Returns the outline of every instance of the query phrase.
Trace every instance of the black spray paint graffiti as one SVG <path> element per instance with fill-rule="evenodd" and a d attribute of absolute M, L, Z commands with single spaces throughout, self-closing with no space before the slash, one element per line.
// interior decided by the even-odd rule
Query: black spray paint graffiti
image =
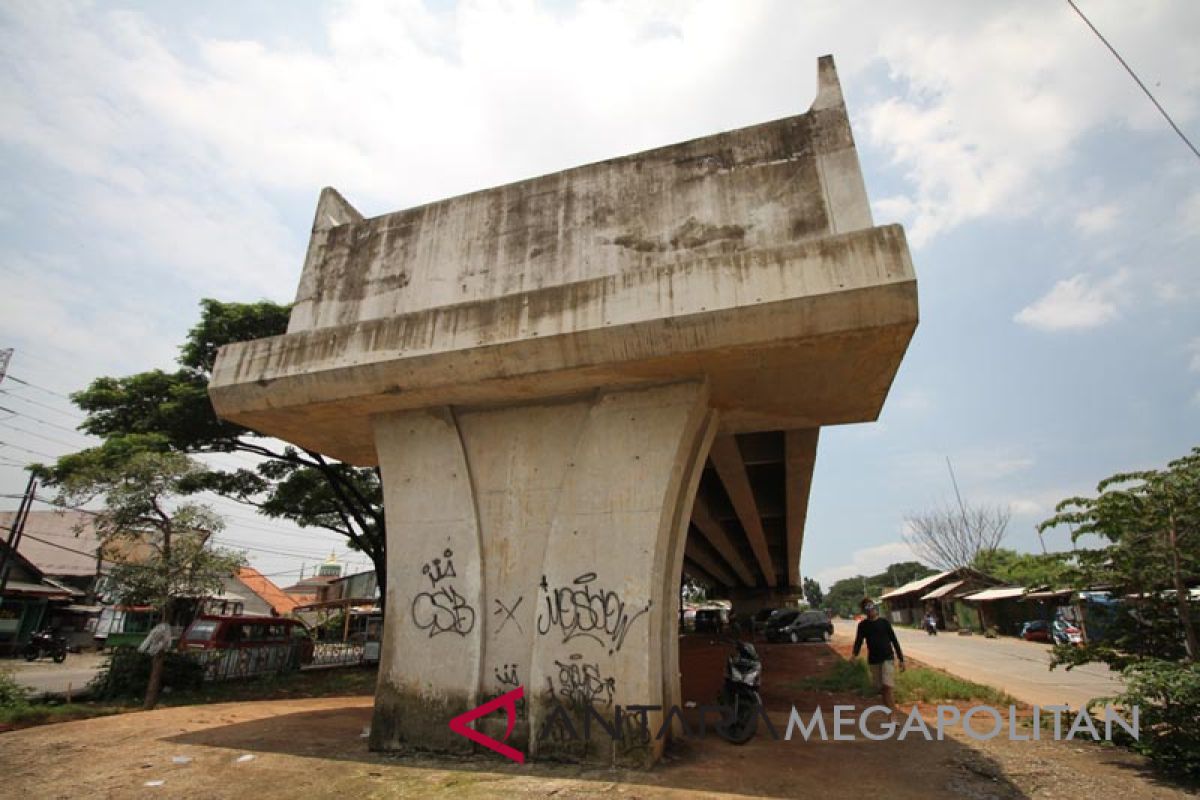
<path fill-rule="evenodd" d="M 494 677 L 497 683 L 503 686 L 507 686 L 516 687 L 520 685 L 519 672 L 516 664 L 505 664 L 502 671 L 501 667 L 494 667 Z"/>
<path fill-rule="evenodd" d="M 559 670 L 557 678 L 557 693 L 569 706 L 580 709 L 592 706 L 598 703 L 608 706 L 612 705 L 615 688 L 615 678 L 602 678 L 598 663 L 582 663 L 582 654 L 572 654 L 566 663 L 555 660 L 555 664 Z M 554 680 L 547 676 L 547 688 L 551 695 L 555 695 Z"/>
<path fill-rule="evenodd" d="M 473 630 L 476 618 L 476 611 L 457 591 L 448 580 L 456 576 L 452 559 L 453 551 L 447 548 L 443 554 L 445 563 L 438 557 L 423 566 L 422 573 L 430 579 L 432 589 L 417 594 L 412 601 L 411 611 L 414 622 L 419 629 L 428 631 L 430 637 L 449 632 L 464 636 Z"/>
<path fill-rule="evenodd" d="M 632 624 L 650 609 L 652 602 L 630 614 L 626 604 L 615 591 L 592 588 L 597 574 L 589 572 L 580 575 L 568 586 L 550 588 L 544 575 L 539 589 L 544 597 L 544 606 L 537 616 L 538 633 L 544 635 L 556 628 L 561 632 L 564 644 L 577 637 L 589 638 L 608 648 L 609 654 L 619 651 Z"/>
<path fill-rule="evenodd" d="M 521 634 L 523 634 L 523 629 L 515 615 L 524 598 L 521 595 L 511 607 L 507 607 L 500 599 L 493 599 L 496 606 L 493 612 L 494 615 L 502 615 L 501 621 L 496 631 L 497 635 L 502 631 L 507 623 L 511 620 Z"/>

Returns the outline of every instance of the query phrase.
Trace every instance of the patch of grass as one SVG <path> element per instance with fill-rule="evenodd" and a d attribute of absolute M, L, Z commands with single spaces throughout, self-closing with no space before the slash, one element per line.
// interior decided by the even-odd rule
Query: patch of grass
<path fill-rule="evenodd" d="M 4 707 L 0 708 L 0 725 L 11 725 L 18 728 L 106 716 L 133 710 L 134 706 L 112 704 L 84 703 L 65 703 L 57 704 L 36 702 Z"/>
<path fill-rule="evenodd" d="M 953 701 L 981 701 L 994 706 L 1000 707 L 1017 704 L 1015 700 L 1005 693 L 992 687 L 966 680 L 942 671 L 923 667 L 913 667 L 897 674 L 896 701 L 903 703 L 917 702 L 934 703 Z"/>
<path fill-rule="evenodd" d="M 838 693 L 850 693 L 864 695 L 870 694 L 873 690 L 871 677 L 865 661 L 861 659 L 846 660 L 838 659 L 828 671 L 823 674 L 792 682 L 790 687 L 804 691 L 824 691 Z"/>
<path fill-rule="evenodd" d="M 270 674 L 248 679 L 206 683 L 197 689 L 170 693 L 163 696 L 161 705 L 174 706 L 196 704 L 352 695 L 371 696 L 375 691 L 377 668 L 353 667 L 291 672 L 280 675 Z"/>
<path fill-rule="evenodd" d="M 966 680 L 942 671 L 924 667 L 910 667 L 903 672 L 897 671 L 896 701 L 900 703 L 922 702 L 933 703 L 956 701 L 981 701 L 998 707 L 1016 703 L 1009 695 L 992 687 Z M 789 685 L 797 690 L 855 694 L 866 697 L 874 695 L 875 691 L 867 663 L 864 659 L 838 660 L 825 674 L 793 682 Z"/>
<path fill-rule="evenodd" d="M 186 691 L 166 691 L 161 697 L 159 707 L 170 707 L 214 703 L 353 695 L 370 696 L 374 694 L 377 669 L 360 667 L 305 671 L 263 676 L 244 680 L 203 684 L 200 688 Z M 141 699 L 72 703 L 21 700 L 8 705 L 0 705 L 0 725 L 22 727 L 63 722 L 141 710 Z"/>

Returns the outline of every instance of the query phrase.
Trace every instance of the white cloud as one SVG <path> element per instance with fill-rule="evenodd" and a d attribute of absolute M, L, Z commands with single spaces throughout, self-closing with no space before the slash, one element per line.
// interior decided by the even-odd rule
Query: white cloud
<path fill-rule="evenodd" d="M 950 455 L 950 463 L 956 479 L 964 490 L 969 487 L 974 489 L 983 485 L 1027 471 L 1036 464 L 1036 459 L 1020 446 L 998 443 L 993 445 L 957 451 Z M 915 485 L 944 487 L 947 492 L 952 491 L 946 454 L 923 450 L 900 454 L 894 461 L 894 472 L 898 478 Z"/>
<path fill-rule="evenodd" d="M 1196 337 L 1191 340 L 1187 346 L 1187 349 L 1190 355 L 1189 366 L 1189 370 L 1193 372 L 1200 372 L 1200 337 Z"/>
<path fill-rule="evenodd" d="M 838 580 L 860 574 L 867 575 L 877 574 L 892 563 L 915 560 L 915 556 L 907 545 L 901 542 L 895 542 L 860 549 L 853 552 L 848 563 L 819 570 L 812 574 L 825 589 Z"/>
<path fill-rule="evenodd" d="M 889 400 L 889 407 L 894 407 L 901 410 L 916 412 L 929 410 L 934 405 L 927 391 L 917 388 L 905 390 L 899 393 L 893 398 Z"/>
<path fill-rule="evenodd" d="M 1121 209 L 1116 203 L 1110 203 L 1081 210 L 1076 214 L 1074 222 L 1076 228 L 1082 233 L 1090 235 L 1100 234 L 1111 229 L 1117 221 Z"/>
<path fill-rule="evenodd" d="M 1161 132 L 1161 118 L 1155 127 L 1152 107 L 1066 5 L 1012 3 L 989 6 L 989 14 L 977 14 L 979 6 L 938 4 L 936 23 L 920 11 L 934 11 L 934 6 L 905 4 L 906 18 L 894 21 L 882 36 L 880 50 L 894 78 L 909 87 L 868 109 L 864 121 L 869 141 L 885 150 L 911 183 L 912 192 L 880 200 L 876 208 L 896 213 L 910 225 L 909 240 L 917 247 L 965 222 L 986 217 L 1055 216 L 1074 205 L 1074 193 L 1057 185 L 1055 179 L 1074 159 L 1080 139 L 1100 127 L 1116 125 Z M 1125 3 L 1089 2 L 1088 13 L 1102 30 L 1119 31 L 1122 51 L 1147 74 L 1177 76 L 1164 90 L 1175 113 L 1191 119 L 1196 113 L 1200 53 L 1194 46 L 1197 6 L 1183 10 L 1164 3 L 1140 5 L 1134 13 Z M 1097 227 L 1107 221 L 1102 214 L 1082 221 Z"/>
<path fill-rule="evenodd" d="M 1015 322 L 1046 331 L 1072 330 L 1093 328 L 1110 322 L 1118 317 L 1119 290 L 1126 281 L 1127 273 L 1122 271 L 1111 277 L 1094 284 L 1087 274 L 1078 274 L 1068 279 L 1058 281 L 1048 293 L 1014 315 Z"/>

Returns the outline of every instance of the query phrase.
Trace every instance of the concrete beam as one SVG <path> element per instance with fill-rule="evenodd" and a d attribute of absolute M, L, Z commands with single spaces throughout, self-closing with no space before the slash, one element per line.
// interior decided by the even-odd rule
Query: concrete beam
<path fill-rule="evenodd" d="M 691 520 L 694 525 L 733 570 L 743 585 L 753 586 L 757 583 L 752 572 L 741 557 L 722 525 L 712 514 L 705 497 L 698 492 L 692 510 Z"/>
<path fill-rule="evenodd" d="M 685 558 L 693 562 L 707 572 L 723 586 L 734 586 L 737 582 L 724 566 L 701 550 L 689 539 L 685 549 Z"/>
<path fill-rule="evenodd" d="M 768 585 L 773 588 L 777 585 L 777 579 L 748 475 L 733 435 L 726 434 L 715 437 L 709 456 L 732 503 Z"/>
<path fill-rule="evenodd" d="M 785 431 L 785 481 L 788 584 L 793 587 L 800 587 L 800 559 L 820 428 Z"/>

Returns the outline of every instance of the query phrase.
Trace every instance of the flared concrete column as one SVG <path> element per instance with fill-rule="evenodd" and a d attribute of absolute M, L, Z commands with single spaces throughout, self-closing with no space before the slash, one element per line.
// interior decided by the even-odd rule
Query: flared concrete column
<path fill-rule="evenodd" d="M 643 723 L 657 733 L 662 712 L 630 715 L 625 738 L 616 745 L 595 725 L 591 744 L 572 740 L 547 722 L 556 706 L 564 709 L 581 735 L 588 707 L 610 720 L 617 706 L 664 706 L 678 701 L 677 641 L 672 628 L 678 613 L 678 583 L 688 514 L 714 426 L 705 383 L 685 383 L 647 389 L 599 393 L 580 400 L 456 413 L 446 408 L 381 416 L 374 422 L 388 516 L 389 608 L 371 743 L 376 750 L 404 745 L 466 751 L 473 745 L 448 730 L 449 719 L 520 684 L 527 698 L 510 743 L 536 756 L 553 752 L 602 762 L 649 763 L 661 752 L 662 742 L 642 735 Z M 503 733 L 503 720 L 481 721 L 481 731 Z"/>

